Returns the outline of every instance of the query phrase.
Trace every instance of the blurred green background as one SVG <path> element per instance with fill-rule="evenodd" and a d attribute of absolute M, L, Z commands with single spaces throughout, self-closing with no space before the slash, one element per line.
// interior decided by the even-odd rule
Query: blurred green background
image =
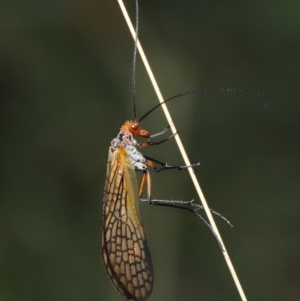
<path fill-rule="evenodd" d="M 12 1 L 0 3 L 0 64 L 1 136 L 0 267 L 0 301 L 58 300 L 122 300 L 108 279 L 101 262 L 100 251 L 100 237 L 103 192 L 108 148 L 124 120 L 133 118 L 131 99 L 131 71 L 133 42 L 116 1 L 108 0 Z M 300 155 L 300 103 L 299 99 L 300 53 L 300 1 L 193 1 L 140 1 L 140 39 L 165 98 L 194 88 L 242 88 L 264 91 L 271 99 L 239 93 L 211 93 L 194 95 L 175 100 L 168 105 L 192 162 L 202 161 L 196 173 L 210 206 L 227 217 L 236 226 L 231 230 L 221 220 L 217 221 L 229 253 L 249 300 L 300 300 L 300 217 Z M 212 234 L 202 222 L 188 212 L 142 204 L 142 214 L 155 269 L 155 287 L 149 300 L 240 300 L 220 250 Z M 168 171 L 153 175 L 153 198 L 193 200 L 197 196 L 187 173 Z M 156 104 L 157 100 L 143 66 L 138 59 L 137 74 L 138 117 Z M 142 150 L 147 155 L 172 164 L 182 164 L 182 159 L 173 140 L 160 146 Z M 142 123 L 153 134 L 166 126 L 166 121 L 160 109 Z M 134 18 L 134 2 L 127 0 L 125 4 Z"/>

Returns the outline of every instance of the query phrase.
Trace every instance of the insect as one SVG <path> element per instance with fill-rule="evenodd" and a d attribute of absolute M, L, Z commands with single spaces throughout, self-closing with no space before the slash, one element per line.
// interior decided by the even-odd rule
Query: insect
<path fill-rule="evenodd" d="M 157 171 L 176 168 L 183 171 L 187 166 L 171 166 L 158 162 L 164 166 L 158 170 L 150 159 L 142 155 L 137 149 L 137 147 L 143 147 L 133 137 L 134 134 L 142 137 L 149 138 L 150 134 L 139 126 L 139 120 L 136 119 L 132 121 L 126 121 L 122 126 L 117 138 L 113 139 L 109 150 L 104 198 L 102 237 L 102 257 L 107 272 L 111 280 L 120 293 L 128 299 L 141 300 L 145 300 L 151 293 L 153 285 L 153 271 L 151 259 L 142 225 L 138 204 L 142 194 L 144 184 L 147 183 L 147 189 L 148 199 L 144 201 L 154 204 L 176 207 L 180 205 L 195 205 L 191 202 L 155 200 L 151 200 L 151 179 L 147 165 L 151 166 Z M 142 183 L 139 192 L 135 173 L 135 169 L 143 171 Z M 168 138 L 159 142 L 153 142 L 147 141 L 145 145 L 152 145 L 159 144 L 171 138 L 173 135 Z"/>
<path fill-rule="evenodd" d="M 151 179 L 148 166 L 153 168 L 157 172 L 169 169 L 185 170 L 189 167 L 199 166 L 200 162 L 189 166 L 172 166 L 141 154 L 137 149 L 146 146 L 158 145 L 171 139 L 174 135 L 154 143 L 151 138 L 162 135 L 168 130 L 169 126 L 159 133 L 152 135 L 146 130 L 140 127 L 140 122 L 162 104 L 158 104 L 139 119 L 136 118 L 136 106 L 133 92 L 134 119 L 124 123 L 121 127 L 117 137 L 113 139 L 109 148 L 106 178 L 103 203 L 102 246 L 102 259 L 108 275 L 115 287 L 124 298 L 136 300 L 146 300 L 153 290 L 153 267 L 139 211 L 139 201 L 147 202 L 151 204 L 185 209 L 195 213 L 211 228 L 196 210 L 203 209 L 201 205 L 195 204 L 191 201 L 159 200 L 151 199 Z M 135 169 L 143 172 L 140 188 L 138 190 Z M 135 86 L 136 41 L 135 41 L 133 67 L 133 91 Z M 135 140 L 133 135 L 148 139 L 146 142 L 140 143 Z M 141 199 L 145 184 L 147 188 L 147 199 Z M 166 102 L 183 95 L 188 93 L 184 93 L 163 101 Z M 222 218 L 230 225 L 229 221 L 213 210 L 211 211 Z M 154 162 L 162 167 L 157 168 Z M 138 20 L 138 12 L 135 16 Z M 187 92 L 193 93 L 198 91 Z"/>

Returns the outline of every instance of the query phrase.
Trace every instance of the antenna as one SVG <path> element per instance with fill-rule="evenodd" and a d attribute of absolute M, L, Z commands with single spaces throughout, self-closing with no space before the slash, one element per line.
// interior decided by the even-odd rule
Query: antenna
<path fill-rule="evenodd" d="M 135 120 L 137 115 L 136 112 L 136 66 L 137 48 L 138 33 L 139 17 L 138 0 L 135 1 L 136 11 L 135 29 L 136 35 L 135 34 L 134 49 L 133 54 L 132 73 L 132 100 L 133 106 L 134 118 Z"/>
<path fill-rule="evenodd" d="M 246 89 L 230 88 L 206 88 L 202 89 L 199 89 L 183 92 L 179 94 L 173 96 L 169 98 L 158 104 L 151 109 L 147 112 L 139 119 L 137 120 L 141 121 L 144 119 L 151 113 L 158 108 L 163 104 L 174 99 L 184 96 L 192 94 L 201 93 L 216 93 L 220 92 L 233 93 L 245 93 L 247 94 L 260 96 L 269 99 L 267 95 L 259 91 L 250 90 Z"/>

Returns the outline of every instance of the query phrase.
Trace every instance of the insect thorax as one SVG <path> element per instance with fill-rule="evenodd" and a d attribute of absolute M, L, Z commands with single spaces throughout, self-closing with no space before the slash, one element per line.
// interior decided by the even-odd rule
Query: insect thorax
<path fill-rule="evenodd" d="M 113 139 L 111 143 L 111 151 L 113 152 L 121 146 L 125 148 L 130 159 L 132 165 L 134 169 L 139 170 L 147 170 L 146 160 L 144 156 L 136 149 L 139 145 L 139 144 L 133 137 L 132 133 L 125 134 L 121 132 L 120 131 L 117 137 L 118 138 Z"/>

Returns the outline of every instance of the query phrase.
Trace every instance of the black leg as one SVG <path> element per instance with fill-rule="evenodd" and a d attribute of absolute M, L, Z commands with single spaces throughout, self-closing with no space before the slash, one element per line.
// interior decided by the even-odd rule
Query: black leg
<path fill-rule="evenodd" d="M 154 205 L 171 207 L 186 210 L 195 213 L 200 217 L 200 214 L 196 211 L 200 210 L 204 210 L 203 206 L 194 202 L 194 200 L 189 201 L 177 200 L 166 200 L 140 199 L 140 201 L 148 203 Z M 210 208 L 210 211 L 215 215 L 222 219 L 232 228 L 233 226 L 227 218 L 226 218 L 218 212 Z"/>
<path fill-rule="evenodd" d="M 174 135 L 178 134 L 176 133 L 174 134 L 173 134 L 167 138 L 160 141 L 154 142 L 150 141 L 150 139 L 148 139 L 147 144 L 149 146 L 159 145 L 169 140 L 174 137 Z"/>
<path fill-rule="evenodd" d="M 165 134 L 164 133 L 170 128 L 169 124 L 164 130 L 158 133 L 150 135 L 147 142 L 144 142 L 140 143 L 140 146 L 143 147 L 150 146 L 159 145 L 169 140 L 174 137 L 177 133 L 171 135 L 167 138 L 164 139 L 160 141 L 154 142 L 149 139 Z"/>
<path fill-rule="evenodd" d="M 151 158 L 147 156 L 144 157 L 147 159 L 147 164 L 151 167 L 157 172 L 159 172 L 163 170 L 174 169 L 183 171 L 188 170 L 186 169 L 190 167 L 199 166 L 200 164 L 200 162 L 193 164 L 189 166 L 171 166 L 166 163 L 164 163 L 155 159 Z M 152 162 L 154 162 L 162 166 L 161 168 L 157 168 Z M 195 169 L 194 170 L 195 172 Z"/>
<path fill-rule="evenodd" d="M 222 250 L 222 245 L 218 237 L 215 232 L 211 226 L 201 215 L 198 211 L 199 209 L 203 210 L 204 209 L 202 205 L 194 203 L 193 200 L 189 201 L 175 200 L 162 200 L 144 199 L 140 199 L 140 201 L 148 203 L 154 205 L 170 207 L 186 210 L 190 212 L 194 213 L 208 226 L 217 240 Z M 217 216 L 222 219 L 232 228 L 233 226 L 228 219 L 227 220 L 224 216 L 217 212 L 212 209 L 210 209 L 211 212 Z"/>
<path fill-rule="evenodd" d="M 171 127 L 170 126 L 169 124 L 167 127 L 160 132 L 155 134 L 150 135 L 149 138 L 152 138 L 162 135 L 167 131 L 169 131 L 167 130 Z"/>

